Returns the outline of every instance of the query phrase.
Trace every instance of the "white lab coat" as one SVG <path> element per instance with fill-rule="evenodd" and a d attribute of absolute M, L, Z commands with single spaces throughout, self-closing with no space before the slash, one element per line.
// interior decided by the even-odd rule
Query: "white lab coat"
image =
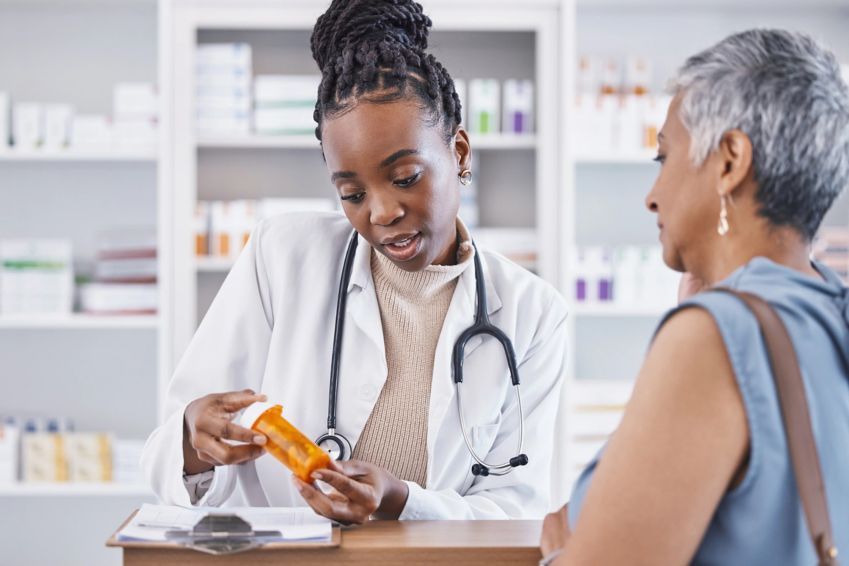
<path fill-rule="evenodd" d="M 250 388 L 283 405 L 285 417 L 313 439 L 326 432 L 328 390 L 335 308 L 343 254 L 352 230 L 344 215 L 304 213 L 279 216 L 259 224 L 223 285 L 177 367 L 167 393 L 165 422 L 150 435 L 143 452 L 142 467 L 157 496 L 167 504 L 192 505 L 182 475 L 183 414 L 187 403 L 206 394 Z M 531 462 L 503 477 L 474 477 L 470 471 L 473 461 L 463 442 L 451 369 L 451 356 L 456 337 L 474 321 L 475 271 L 469 267 L 459 278 L 436 348 L 427 435 L 427 490 L 409 481 L 409 498 L 400 519 L 484 519 L 541 517 L 549 508 L 550 467 L 560 389 L 565 370 L 566 312 L 564 300 L 551 286 L 495 253 L 479 249 L 486 278 L 490 319 L 512 340 L 517 358 L 525 420 L 524 450 Z M 337 429 L 355 445 L 386 380 L 387 372 L 382 325 L 370 267 L 370 246 L 360 237 L 350 279 L 338 394 Z M 489 462 L 501 463 L 516 455 L 519 423 L 515 397 L 501 346 L 493 340 L 474 337 L 467 346 L 464 367 L 463 397 L 466 422 L 474 448 Z M 198 505 L 304 506 L 287 470 L 268 453 L 251 464 L 215 467 L 213 483 Z"/>

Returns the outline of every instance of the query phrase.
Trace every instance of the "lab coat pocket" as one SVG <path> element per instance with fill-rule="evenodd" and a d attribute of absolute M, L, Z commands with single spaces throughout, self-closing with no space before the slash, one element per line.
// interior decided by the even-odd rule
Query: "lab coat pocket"
<path fill-rule="evenodd" d="M 494 423 L 476 426 L 471 428 L 470 433 L 470 441 L 476 453 L 481 459 L 485 459 L 494 442 L 500 427 L 500 420 Z"/>

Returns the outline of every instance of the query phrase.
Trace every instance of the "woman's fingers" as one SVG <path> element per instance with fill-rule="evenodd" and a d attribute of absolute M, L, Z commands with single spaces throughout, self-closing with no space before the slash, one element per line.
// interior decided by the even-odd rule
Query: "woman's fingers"
<path fill-rule="evenodd" d="M 226 465 L 237 464 L 256 459 L 264 453 L 264 449 L 259 446 L 248 444 L 235 446 L 227 444 L 208 434 L 200 434 L 198 437 L 194 446 L 201 460 L 217 465 Z"/>
<path fill-rule="evenodd" d="M 373 507 L 376 509 L 379 502 L 375 501 L 372 488 L 365 484 L 359 482 L 339 472 L 328 469 L 324 469 L 313 473 L 314 478 L 325 482 L 350 500 L 355 501 L 367 507 Z"/>
<path fill-rule="evenodd" d="M 348 501 L 333 500 L 310 484 L 307 484 L 293 475 L 292 480 L 301 495 L 314 511 L 323 516 L 336 521 L 347 524 L 362 524 L 368 520 L 369 514 L 355 505 Z"/>
<path fill-rule="evenodd" d="M 248 388 L 244 390 L 236 392 L 230 392 L 222 394 L 216 399 L 216 403 L 219 408 L 230 413 L 235 413 L 247 407 L 255 402 L 263 402 L 267 401 L 267 397 L 263 394 L 257 394 Z"/>
<path fill-rule="evenodd" d="M 236 424 L 229 420 L 225 419 L 217 419 L 212 426 L 218 430 L 214 435 L 222 439 L 234 440 L 257 445 L 263 445 L 267 442 L 265 436 L 249 429 Z"/>

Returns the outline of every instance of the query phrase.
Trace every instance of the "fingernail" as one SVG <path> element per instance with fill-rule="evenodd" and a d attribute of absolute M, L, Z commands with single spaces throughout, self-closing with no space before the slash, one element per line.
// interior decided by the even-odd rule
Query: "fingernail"
<path fill-rule="evenodd" d="M 324 477 L 322 473 L 315 471 L 317 472 L 313 472 L 311 475 L 312 478 L 318 480 L 324 480 Z"/>
<path fill-rule="evenodd" d="M 253 437 L 253 443 L 259 445 L 264 445 L 266 442 L 266 437 L 262 435 L 257 435 Z"/>

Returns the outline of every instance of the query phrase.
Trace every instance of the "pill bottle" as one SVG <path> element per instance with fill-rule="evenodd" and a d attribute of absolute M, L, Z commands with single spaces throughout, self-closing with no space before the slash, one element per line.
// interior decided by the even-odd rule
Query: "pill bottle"
<path fill-rule="evenodd" d="M 292 471 L 295 476 L 307 483 L 312 483 L 311 474 L 318 469 L 329 467 L 330 463 L 330 456 L 282 416 L 283 407 L 279 404 L 263 403 L 254 403 L 245 410 L 240 421 L 244 426 L 267 437 L 265 449 Z"/>

